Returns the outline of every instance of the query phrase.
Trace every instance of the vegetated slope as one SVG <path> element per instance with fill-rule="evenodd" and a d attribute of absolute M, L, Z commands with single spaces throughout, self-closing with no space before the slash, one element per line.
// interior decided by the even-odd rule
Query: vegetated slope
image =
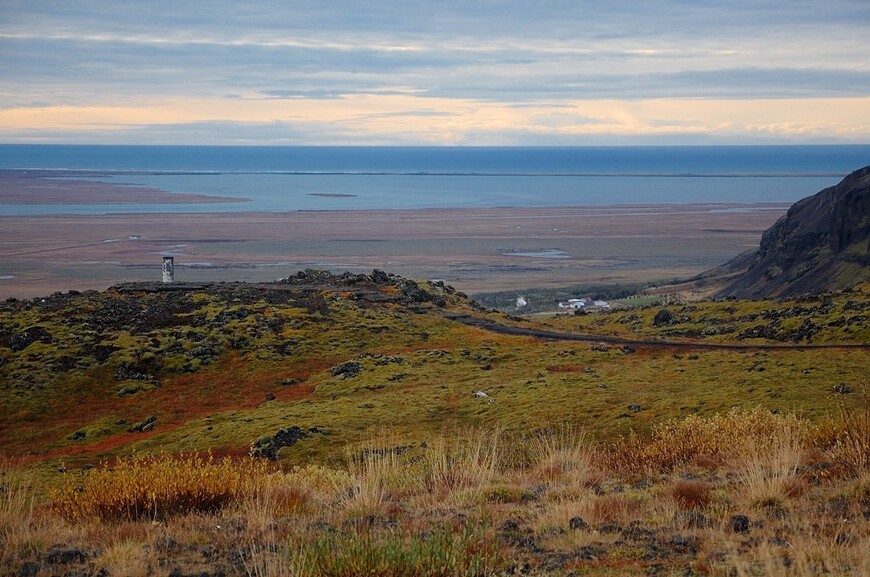
<path fill-rule="evenodd" d="M 789 299 L 765 300 L 739 300 L 731 298 L 662 306 L 650 306 L 581 315 L 563 315 L 550 319 L 541 319 L 540 323 L 552 330 L 636 340 L 677 340 L 708 343 L 718 343 L 728 346 L 812 345 L 861 344 L 870 346 L 870 283 L 862 283 L 852 288 L 835 291 L 817 291 Z"/>
<path fill-rule="evenodd" d="M 583 427 L 594 438 L 647 430 L 656 423 L 693 414 L 708 415 L 740 406 L 800 412 L 813 419 L 835 412 L 838 400 L 854 405 L 865 382 L 870 350 L 753 350 L 750 345 L 777 340 L 777 334 L 752 334 L 746 350 L 709 350 L 659 347 L 624 347 L 499 334 L 456 321 L 473 317 L 532 327 L 537 324 L 486 311 L 441 282 L 419 283 L 378 271 L 365 276 L 306 271 L 279 282 L 264 284 L 131 284 L 100 292 L 56 294 L 46 298 L 0 303 L 0 454 L 71 467 L 133 452 L 183 452 L 209 450 L 237 455 L 251 453 L 291 463 L 342 461 L 347 446 L 386 432 L 408 445 L 442 432 L 483 425 L 525 433 L 563 421 Z M 814 330 L 801 332 L 800 342 L 865 342 L 854 317 L 867 314 L 868 292 L 857 290 L 823 296 L 822 302 L 799 305 Z M 732 301 L 733 311 L 694 309 L 693 319 L 716 326 L 723 314 L 751 317 L 756 325 L 780 318 L 782 329 L 807 323 L 785 319 L 798 309 L 778 312 L 778 303 L 755 303 L 743 313 L 744 302 Z M 627 313 L 636 317 L 633 322 L 653 316 L 652 310 Z"/>
<path fill-rule="evenodd" d="M 742 298 L 759 298 L 797 295 L 820 289 L 833 289 L 851 286 L 870 279 L 870 165 L 850 174 L 838 184 L 798 202 L 763 235 L 759 249 L 751 255 L 742 254 L 719 270 L 724 273 L 743 268 L 748 260 L 748 268 L 720 291 L 719 296 L 736 296 Z"/>

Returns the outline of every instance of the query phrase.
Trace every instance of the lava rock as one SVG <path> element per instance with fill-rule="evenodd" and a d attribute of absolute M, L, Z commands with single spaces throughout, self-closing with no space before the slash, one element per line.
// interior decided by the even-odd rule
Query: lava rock
<path fill-rule="evenodd" d="M 672 313 L 667 309 L 660 309 L 655 316 L 653 320 L 653 326 L 658 327 L 668 325 L 674 323 L 674 317 Z"/>
<path fill-rule="evenodd" d="M 749 533 L 750 523 L 749 518 L 744 515 L 736 515 L 731 517 L 730 522 L 730 526 L 732 531 L 736 533 Z"/>
<path fill-rule="evenodd" d="M 303 439 L 308 437 L 312 434 L 326 434 L 323 430 L 313 427 L 306 431 L 297 426 L 293 426 L 279 429 L 274 435 L 260 438 L 253 443 L 250 450 L 250 455 L 254 457 L 263 457 L 273 461 L 277 460 L 279 450 L 285 447 L 291 446 Z"/>
<path fill-rule="evenodd" d="M 149 431 L 154 429 L 156 426 L 157 417 L 152 415 L 140 422 L 135 424 L 128 428 L 128 432 L 138 432 L 140 433 Z"/>
<path fill-rule="evenodd" d="M 362 372 L 364 368 L 362 364 L 353 361 L 349 361 L 341 364 L 330 369 L 330 375 L 344 378 L 344 379 L 356 377 Z"/>
<path fill-rule="evenodd" d="M 12 335 L 9 346 L 13 352 L 18 352 L 23 350 L 32 344 L 38 342 L 48 344 L 52 342 L 52 338 L 49 332 L 44 328 L 40 326 L 34 326 L 28 328 L 21 332 Z"/>
<path fill-rule="evenodd" d="M 84 563 L 87 560 L 88 556 L 84 551 L 76 548 L 65 548 L 61 546 L 55 546 L 50 550 L 46 556 L 46 563 L 53 565 L 62 564 Z"/>

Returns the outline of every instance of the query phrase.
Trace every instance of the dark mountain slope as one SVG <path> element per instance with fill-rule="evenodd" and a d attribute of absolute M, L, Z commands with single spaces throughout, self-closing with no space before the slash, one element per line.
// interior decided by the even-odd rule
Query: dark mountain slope
<path fill-rule="evenodd" d="M 744 253 L 722 267 L 725 271 L 738 260 L 749 263 L 746 271 L 728 284 L 718 295 L 746 298 L 793 296 L 821 289 L 834 289 L 848 287 L 870 279 L 870 165 L 850 174 L 838 184 L 798 202 L 763 235 L 759 248 L 750 259 Z"/>

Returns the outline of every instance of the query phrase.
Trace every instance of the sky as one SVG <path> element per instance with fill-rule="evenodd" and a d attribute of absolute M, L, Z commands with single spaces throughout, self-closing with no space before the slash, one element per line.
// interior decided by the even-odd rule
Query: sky
<path fill-rule="evenodd" d="M 870 143 L 870 3 L 866 0 L 609 0 L 460 1 L 456 0 L 257 0 L 0 0 L 0 143 L 46 143 L 285 145 L 596 145 L 806 143 Z"/>

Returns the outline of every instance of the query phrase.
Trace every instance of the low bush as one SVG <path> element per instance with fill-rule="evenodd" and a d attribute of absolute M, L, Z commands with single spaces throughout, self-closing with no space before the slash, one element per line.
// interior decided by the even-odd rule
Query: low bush
<path fill-rule="evenodd" d="M 117 461 L 113 467 L 105 466 L 86 471 L 79 477 L 70 477 L 61 488 L 51 495 L 55 510 L 69 520 L 96 518 L 107 520 L 132 520 L 141 518 L 164 519 L 177 514 L 199 511 L 213 511 L 251 494 L 267 485 L 271 470 L 265 461 L 249 459 L 236 461 L 227 458 L 217 461 L 210 455 L 204 456 L 197 454 L 189 456 L 153 456 Z"/>
<path fill-rule="evenodd" d="M 793 415 L 783 415 L 759 408 L 751 411 L 733 410 L 723 416 L 718 414 L 708 418 L 693 416 L 660 424 L 653 429 L 650 438 L 642 438 L 634 434 L 615 441 L 600 455 L 604 465 L 612 471 L 641 473 L 660 472 L 670 472 L 685 466 L 697 466 L 712 468 L 731 462 L 739 462 L 744 453 L 772 438 L 788 438 L 798 445 L 804 444 L 812 428 L 808 422 Z"/>

